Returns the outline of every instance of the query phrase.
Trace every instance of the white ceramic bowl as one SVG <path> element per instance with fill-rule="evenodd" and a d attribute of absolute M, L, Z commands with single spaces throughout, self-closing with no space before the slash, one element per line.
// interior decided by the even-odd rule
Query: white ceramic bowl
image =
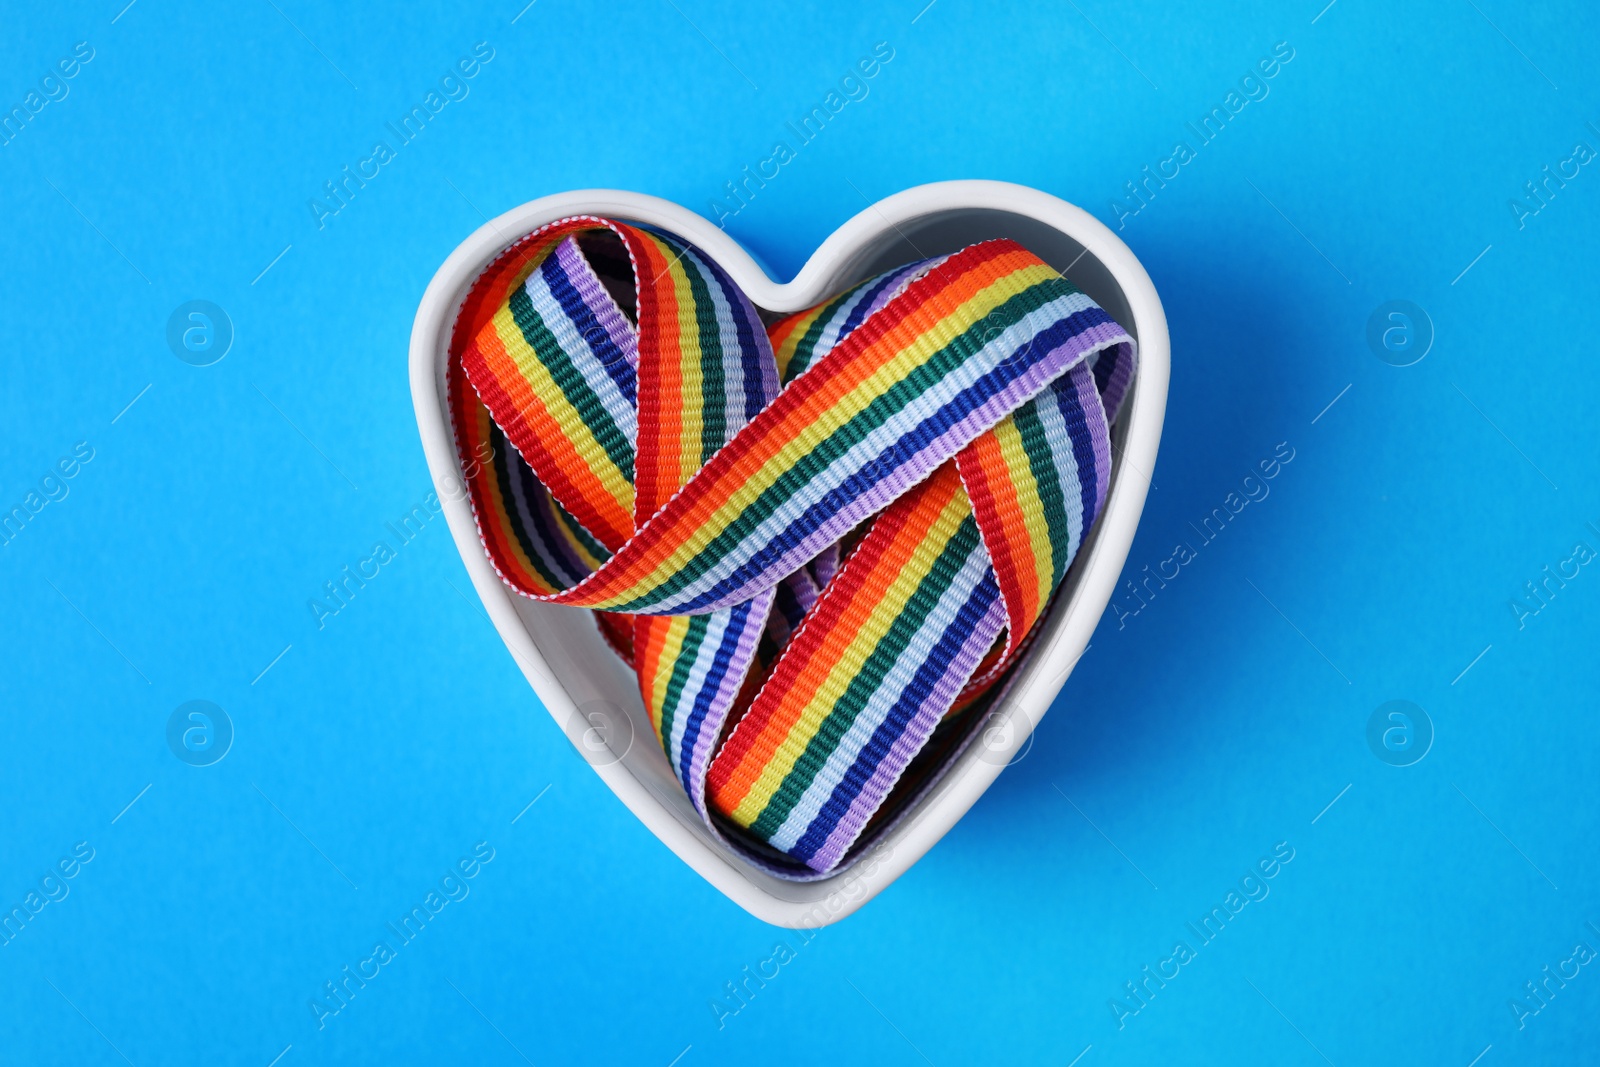
<path fill-rule="evenodd" d="M 416 415 L 429 468 L 456 544 L 491 620 L 551 716 L 619 799 L 670 849 L 734 902 L 766 922 L 793 928 L 826 925 L 856 910 L 909 868 L 963 816 L 1028 740 L 1083 652 L 1119 578 L 1145 501 L 1161 433 L 1169 378 L 1169 338 L 1163 310 L 1150 279 L 1133 254 L 1107 227 L 1078 207 L 1033 189 L 1006 183 L 970 180 L 926 184 L 889 197 L 861 212 L 828 237 L 791 282 L 776 283 L 736 241 L 706 219 L 669 201 L 617 190 L 582 190 L 537 199 L 495 218 L 468 237 L 441 266 L 422 297 L 410 343 L 410 374 Z M 874 273 L 991 238 L 1011 237 L 1063 272 L 1139 341 L 1139 363 L 1131 398 L 1113 434 L 1115 458 L 1108 502 L 1070 572 L 1034 647 L 988 721 L 933 786 L 848 864 L 815 881 L 789 881 L 755 869 L 706 830 L 675 779 L 653 735 L 632 673 L 607 646 L 584 611 L 528 601 L 503 586 L 486 557 L 463 486 L 446 404 L 445 371 L 451 328 L 472 281 L 506 246 L 549 222 L 582 213 L 652 224 L 687 239 L 720 263 L 760 309 L 787 313 L 809 306 Z"/>

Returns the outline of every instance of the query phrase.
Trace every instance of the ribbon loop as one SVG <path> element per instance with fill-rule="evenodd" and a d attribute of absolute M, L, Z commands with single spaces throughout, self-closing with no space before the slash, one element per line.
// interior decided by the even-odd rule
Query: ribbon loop
<path fill-rule="evenodd" d="M 788 878 L 814 877 L 843 863 L 872 821 L 892 815 L 892 795 L 921 752 L 932 774 L 935 731 L 991 692 L 1033 634 L 1105 500 L 1111 468 L 1110 430 L 1132 378 L 1136 344 L 1107 314 L 1052 268 L 1011 240 L 995 240 L 890 272 L 769 327 L 724 270 L 681 238 L 626 223 L 587 217 L 554 223 L 512 247 L 472 287 L 451 346 L 451 404 L 462 457 L 490 457 L 466 468 L 485 549 L 505 582 L 525 597 L 595 609 L 603 634 L 637 671 L 646 708 L 673 769 L 707 824 L 758 863 Z"/>

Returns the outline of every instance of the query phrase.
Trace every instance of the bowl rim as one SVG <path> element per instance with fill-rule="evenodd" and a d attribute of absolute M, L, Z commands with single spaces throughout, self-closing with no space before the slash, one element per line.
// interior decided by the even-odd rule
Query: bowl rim
<path fill-rule="evenodd" d="M 611 189 L 574 190 L 532 200 L 491 219 L 462 241 L 438 268 L 419 302 L 410 341 L 409 368 L 414 408 L 429 471 L 455 543 L 488 616 L 544 706 L 568 739 L 578 704 L 549 665 L 516 608 L 517 595 L 503 584 L 482 549 L 471 505 L 463 491 L 444 387 L 444 364 L 457 313 L 473 280 L 509 245 L 550 222 L 577 215 L 627 219 L 661 227 L 694 243 L 722 266 L 759 308 L 778 313 L 801 310 L 833 294 L 877 247 L 904 237 L 904 227 L 962 211 L 996 211 L 1032 219 L 1075 241 L 1105 269 L 1125 300 L 1132 320 L 1122 325 L 1139 340 L 1139 360 L 1132 390 L 1118 427 L 1121 446 L 1107 502 L 1073 568 L 1082 570 L 1048 617 L 1029 657 L 1018 668 L 990 723 L 1007 728 L 1005 752 L 1021 751 L 1084 652 L 1117 584 L 1147 495 L 1161 435 L 1170 371 L 1170 342 L 1164 312 L 1152 281 L 1130 249 L 1103 223 L 1075 205 L 1027 186 L 988 180 L 957 180 L 918 185 L 868 206 L 828 235 L 789 282 L 779 282 L 717 224 L 669 200 Z M 982 758 L 977 745 L 970 745 L 857 864 L 815 881 L 793 883 L 759 872 L 666 803 L 622 761 L 591 765 L 608 787 L 655 836 L 724 895 L 759 919 L 784 928 L 818 928 L 856 911 L 912 866 L 964 815 L 1003 770 L 1006 763 Z"/>

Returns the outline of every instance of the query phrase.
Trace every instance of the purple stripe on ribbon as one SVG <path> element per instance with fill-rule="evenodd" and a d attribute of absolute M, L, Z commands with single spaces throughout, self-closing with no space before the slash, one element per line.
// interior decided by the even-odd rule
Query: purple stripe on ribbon
<path fill-rule="evenodd" d="M 863 830 L 892 787 L 922 747 L 1004 627 L 1007 615 L 992 568 L 983 578 L 919 670 L 916 680 L 908 687 L 791 852 L 815 870 L 824 871 L 835 865 Z"/>
<path fill-rule="evenodd" d="M 661 603 L 637 602 L 616 609 L 652 614 L 697 614 L 739 603 L 776 574 L 790 574 L 869 515 L 882 509 L 1011 412 L 1034 396 L 1087 353 L 1125 338 L 1125 332 L 1098 307 L 1090 306 L 1053 325 L 961 391 L 790 522 L 785 529 L 719 582 L 692 598 Z M 1032 363 L 1022 356 L 1030 349 L 1039 353 Z M 916 409 L 919 398 L 914 398 L 906 407 Z"/>
<path fill-rule="evenodd" d="M 637 362 L 636 338 L 610 296 L 578 248 L 575 239 L 569 237 L 558 245 L 554 254 L 546 258 L 540 269 L 547 287 L 611 379 L 630 404 L 637 404 L 636 366 Z"/>
<path fill-rule="evenodd" d="M 690 719 L 685 729 L 679 760 L 679 774 L 696 809 L 707 819 L 704 784 L 709 765 L 727 716 L 745 680 L 775 595 L 775 589 L 768 589 L 734 609 L 718 651 L 718 659 L 725 664 L 714 685 L 709 674 L 695 700 Z M 725 649 L 728 657 L 721 661 Z"/>

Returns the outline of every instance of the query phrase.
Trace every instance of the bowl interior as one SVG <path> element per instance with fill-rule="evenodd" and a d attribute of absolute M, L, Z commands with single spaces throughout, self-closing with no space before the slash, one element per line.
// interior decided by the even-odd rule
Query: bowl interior
<path fill-rule="evenodd" d="M 825 877 L 797 880 L 775 876 L 753 866 L 704 827 L 657 745 L 632 672 L 607 646 L 585 610 L 549 605 L 511 595 L 513 608 L 541 653 L 549 671 L 522 665 L 563 688 L 576 709 L 559 719 L 578 752 L 598 768 L 625 771 L 653 794 L 687 832 L 721 855 L 737 873 L 767 895 L 796 904 L 817 903 L 854 887 L 862 857 L 877 854 L 966 773 L 997 773 L 992 759 L 978 745 L 963 749 L 900 815 L 877 830 L 874 842 L 863 842 L 841 866 Z M 1002 237 L 1013 238 L 1057 268 L 1133 334 L 1136 326 L 1126 295 L 1108 267 L 1075 238 L 1029 215 L 991 208 L 954 208 L 921 214 L 888 227 L 839 260 L 828 271 L 825 289 L 832 292 L 912 260 L 955 252 L 978 241 Z M 1033 652 L 1045 648 L 1075 599 L 1073 593 L 1103 525 L 1097 522 L 1066 578 Z M 1028 687 L 1037 675 L 1036 664 L 1024 660 L 1013 672 L 1012 691 Z M 1124 417 L 1113 431 L 1113 446 L 1121 453 L 1129 420 Z M 1113 468 L 1112 492 L 1121 473 L 1120 463 Z M 1051 681 L 1059 688 L 1071 665 Z M 1021 727 L 1023 737 L 1031 727 L 1030 721 Z"/>

